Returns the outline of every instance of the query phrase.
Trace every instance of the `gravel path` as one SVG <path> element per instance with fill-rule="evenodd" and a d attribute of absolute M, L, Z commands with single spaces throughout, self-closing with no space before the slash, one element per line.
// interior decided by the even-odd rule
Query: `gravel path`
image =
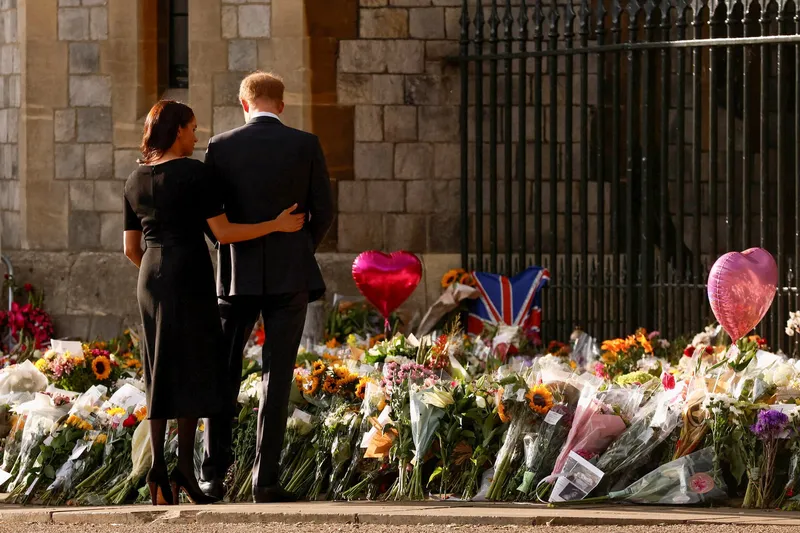
<path fill-rule="evenodd" d="M 605 526 L 555 527 L 539 526 L 535 527 L 499 526 L 388 526 L 366 525 L 316 524 L 256 524 L 248 525 L 198 524 L 184 525 L 157 523 L 146 525 L 129 525 L 119 526 L 97 525 L 82 525 L 4 524 L 0 522 L 0 533 L 188 533 L 307 533 L 379 533 L 445 533 L 449 532 L 468 533 L 552 533 L 795 533 L 798 528 L 767 526 L 722 526 L 718 525 L 666 526 L 635 526 L 619 527 Z"/>

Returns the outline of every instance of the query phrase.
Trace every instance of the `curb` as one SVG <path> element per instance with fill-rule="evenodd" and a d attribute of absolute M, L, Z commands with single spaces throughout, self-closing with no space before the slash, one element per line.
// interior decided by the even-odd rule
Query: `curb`
<path fill-rule="evenodd" d="M 783 526 L 800 527 L 800 513 L 770 511 L 748 512 L 737 509 L 703 509 L 635 507 L 625 506 L 550 508 L 544 506 L 498 505 L 480 506 L 446 505 L 318 504 L 292 504 L 288 511 L 285 506 L 243 504 L 161 510 L 147 507 L 83 508 L 28 508 L 0 509 L 0 521 L 6 523 L 109 525 L 184 524 L 268 524 L 272 523 L 367 524 L 398 526 L 433 525 L 464 526 L 498 525 L 525 526 L 648 526 L 671 525 L 714 525 Z"/>

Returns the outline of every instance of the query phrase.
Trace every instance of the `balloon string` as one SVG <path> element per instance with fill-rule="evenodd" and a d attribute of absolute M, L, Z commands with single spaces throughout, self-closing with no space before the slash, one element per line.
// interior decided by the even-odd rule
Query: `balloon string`
<path fill-rule="evenodd" d="M 388 318 L 385 318 L 385 324 L 384 322 L 385 330 L 385 338 L 388 340 L 390 338 L 391 332 L 390 326 L 390 322 Z"/>

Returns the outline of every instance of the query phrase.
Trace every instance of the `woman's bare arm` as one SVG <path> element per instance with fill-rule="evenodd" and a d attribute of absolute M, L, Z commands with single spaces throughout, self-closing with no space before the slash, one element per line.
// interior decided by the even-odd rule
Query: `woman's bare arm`
<path fill-rule="evenodd" d="M 276 232 L 296 232 L 303 228 L 305 218 L 305 214 L 292 214 L 297 207 L 297 203 L 281 213 L 276 219 L 256 224 L 241 224 L 231 223 L 225 214 L 214 217 L 207 220 L 209 227 L 220 244 L 228 244 L 255 239 Z"/>
<path fill-rule="evenodd" d="M 127 258 L 138 268 L 140 267 L 144 252 L 141 245 L 142 231 L 130 231 L 124 231 L 124 236 L 123 240 L 124 244 L 124 252 Z"/>

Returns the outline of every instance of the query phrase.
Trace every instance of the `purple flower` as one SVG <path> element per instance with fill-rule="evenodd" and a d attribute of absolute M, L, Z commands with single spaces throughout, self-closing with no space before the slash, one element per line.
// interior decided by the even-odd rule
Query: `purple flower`
<path fill-rule="evenodd" d="M 756 436 L 762 440 L 773 439 L 778 437 L 785 429 L 789 421 L 789 417 L 783 412 L 775 410 L 761 410 L 758 414 L 756 423 L 749 428 Z"/>

